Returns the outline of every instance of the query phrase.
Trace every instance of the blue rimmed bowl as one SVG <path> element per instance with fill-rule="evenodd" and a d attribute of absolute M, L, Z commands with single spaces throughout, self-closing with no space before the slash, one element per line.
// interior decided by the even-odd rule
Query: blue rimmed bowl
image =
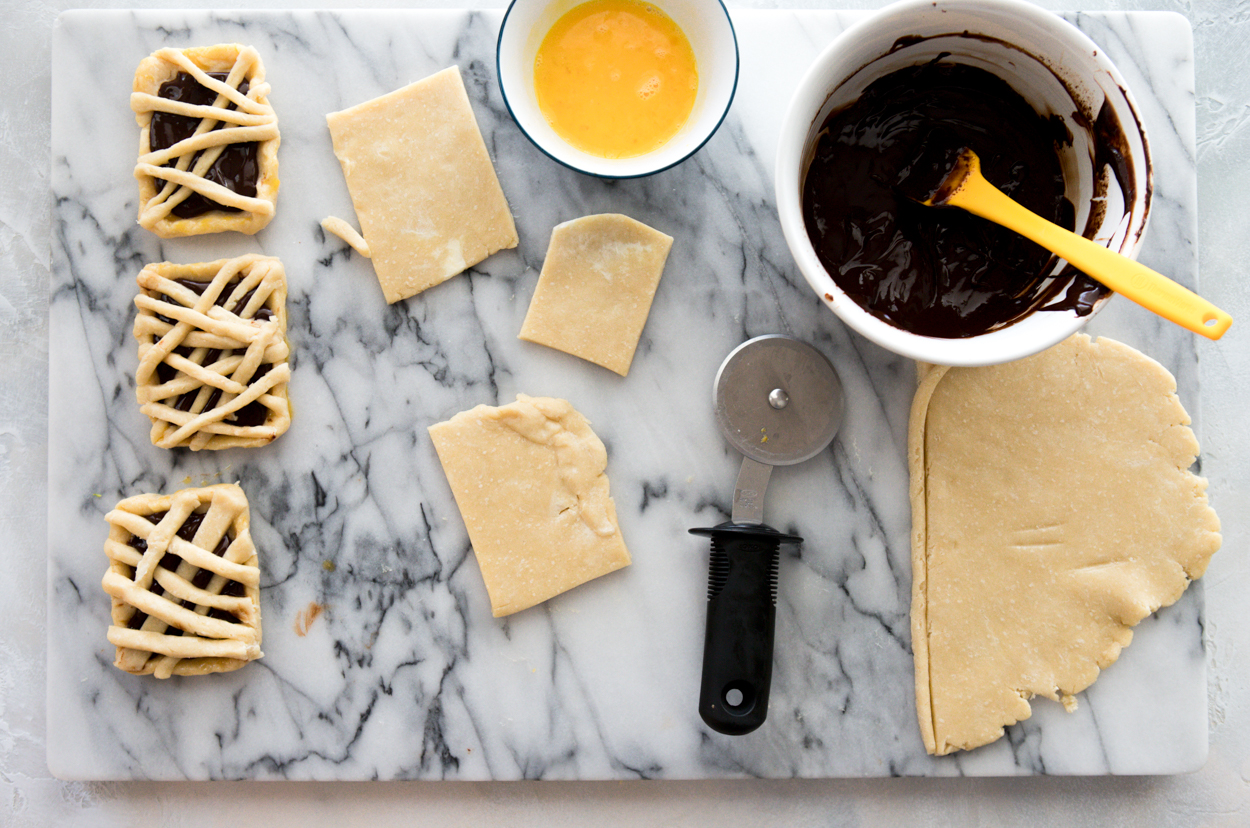
<path fill-rule="evenodd" d="M 516 123 L 531 142 L 555 161 L 584 174 L 611 179 L 645 177 L 669 168 L 692 156 L 712 137 L 726 116 L 736 91 L 739 68 L 737 41 L 729 13 L 720 0 L 646 0 L 650 4 L 662 10 L 683 30 L 694 51 L 700 84 L 692 112 L 684 127 L 668 142 L 652 152 L 629 158 L 604 158 L 586 153 L 569 144 L 552 129 L 538 106 L 533 82 L 535 56 L 544 37 L 559 17 L 587 0 L 512 0 L 499 33 L 497 52 L 497 75 L 504 101 Z"/>

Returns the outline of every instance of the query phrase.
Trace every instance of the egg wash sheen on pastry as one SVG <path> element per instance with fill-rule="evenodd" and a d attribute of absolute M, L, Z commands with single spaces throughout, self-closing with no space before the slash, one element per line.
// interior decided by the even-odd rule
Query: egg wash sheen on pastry
<path fill-rule="evenodd" d="M 534 65 L 535 94 L 540 109 L 554 130 L 569 143 L 586 153 L 605 158 L 631 158 L 659 148 L 680 131 L 691 113 L 698 88 L 698 75 L 693 49 L 681 29 L 661 9 L 638 0 L 592 0 L 570 10 L 558 19 L 539 46 Z"/>

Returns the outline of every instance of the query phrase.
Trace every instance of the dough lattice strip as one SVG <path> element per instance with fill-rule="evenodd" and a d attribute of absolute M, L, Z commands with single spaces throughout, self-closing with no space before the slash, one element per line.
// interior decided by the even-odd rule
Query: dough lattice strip
<path fill-rule="evenodd" d="M 139 363 L 136 373 L 136 395 L 141 409 L 152 421 L 151 441 L 161 448 L 188 447 L 194 450 L 265 445 L 284 433 L 290 425 L 290 409 L 287 395 L 289 346 L 286 341 L 285 272 L 277 258 L 254 255 L 185 266 L 165 262 L 146 266 L 139 275 L 134 334 L 139 343 Z"/>
<path fill-rule="evenodd" d="M 115 665 L 126 672 L 155 675 L 159 678 L 232 670 L 261 655 L 258 556 L 250 535 L 250 520 L 247 499 L 237 484 L 223 484 L 164 495 L 146 494 L 122 500 L 106 517 L 111 529 L 104 549 L 111 562 L 101 584 L 112 598 L 112 623 L 107 639 L 117 647 Z"/>

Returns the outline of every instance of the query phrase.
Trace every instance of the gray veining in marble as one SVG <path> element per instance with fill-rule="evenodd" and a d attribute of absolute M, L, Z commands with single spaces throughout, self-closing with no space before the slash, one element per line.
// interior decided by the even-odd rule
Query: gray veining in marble
<path fill-rule="evenodd" d="M 509 120 L 492 73 L 499 12 L 220 12 L 69 12 L 54 31 L 53 162 L 54 198 L 49 461 L 48 754 L 54 773 L 73 779 L 548 779 L 1166 773 L 1195 769 L 1205 758 L 1207 729 L 1200 585 L 1140 627 L 1133 644 L 1067 714 L 1045 699 L 998 744 L 940 761 L 925 755 L 915 723 L 909 624 L 910 578 L 905 438 L 914 367 L 853 335 L 818 303 L 793 266 L 772 207 L 772 163 L 778 123 L 796 79 L 818 51 L 859 13 L 735 11 L 744 70 L 735 103 L 721 131 L 688 163 L 646 180 L 610 183 L 582 177 L 548 161 Z M 709 732 L 696 713 L 707 548 L 685 531 L 726 518 L 738 459 L 718 435 L 709 392 L 720 359 L 745 338 L 778 331 L 811 341 L 836 364 L 848 392 L 847 420 L 831 448 L 810 462 L 774 473 L 766 506 L 771 524 L 809 539 L 782 561 L 774 680 L 768 724 L 738 739 Z M 508 402 L 518 393 L 566 397 L 589 418 L 609 449 L 608 475 L 634 565 L 508 619 L 492 619 L 470 546 L 424 427 L 475 404 Z M 458 64 L 519 229 L 521 245 L 418 297 L 387 307 L 367 262 L 318 227 L 324 215 L 353 216 L 323 115 L 384 93 L 453 63 Z M 195 454 L 154 449 L 134 399 L 135 345 L 130 335 L 135 274 L 149 260 L 200 261 L 254 251 L 282 257 L 288 273 L 295 416 L 291 431 L 268 448 Z M 236 479 L 248 494 L 261 560 L 265 658 L 233 674 L 160 682 L 115 671 L 108 643 L 103 514 L 122 496 Z M 262 233 L 162 241 L 136 226 L 137 191 L 131 175 L 138 135 L 127 101 L 134 65 L 153 49 L 231 40 L 255 44 L 265 61 L 283 136 L 278 217 Z M 624 377 L 516 338 L 554 224 L 583 214 L 620 211 L 676 237 L 630 376 Z M 1192 46 L 1187 21 L 1174 14 L 1112 13 L 1069 16 L 1113 57 L 1136 92 L 1151 137 L 1157 171 L 1154 210 L 1142 261 L 1191 284 L 1197 274 Z M 1197 401 L 1193 339 L 1119 298 L 1090 328 L 1143 349 L 1177 374 L 1182 401 Z M 316 603 L 326 610 L 304 630 L 300 615 Z"/>

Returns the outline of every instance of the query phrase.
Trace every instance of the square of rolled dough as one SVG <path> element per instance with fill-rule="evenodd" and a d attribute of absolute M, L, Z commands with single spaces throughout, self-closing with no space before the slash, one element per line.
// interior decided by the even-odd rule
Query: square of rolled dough
<path fill-rule="evenodd" d="M 585 216 L 556 226 L 519 338 L 551 347 L 598 364 L 623 376 L 627 375 L 673 240 L 670 236 L 620 213 Z"/>
<path fill-rule="evenodd" d="M 400 301 L 455 276 L 501 249 L 516 247 L 518 239 L 514 221 L 474 116 L 458 67 L 453 66 L 398 90 L 350 108 L 326 115 L 335 154 L 340 161 L 362 233 L 369 247 L 374 268 L 388 304 Z"/>
<path fill-rule="evenodd" d="M 518 395 L 516 402 L 498 407 L 481 405 L 432 426 L 428 430 L 462 516 L 489 595 L 494 617 L 516 613 L 631 563 L 621 534 L 606 475 L 606 449 L 585 418 L 564 400 Z"/>

